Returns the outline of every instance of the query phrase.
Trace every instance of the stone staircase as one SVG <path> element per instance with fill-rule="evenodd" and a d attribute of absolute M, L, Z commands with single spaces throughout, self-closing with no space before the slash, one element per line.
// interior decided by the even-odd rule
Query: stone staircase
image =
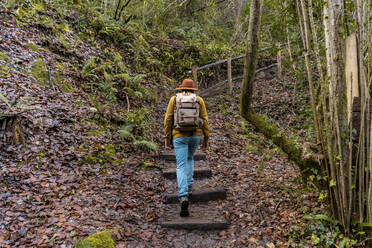
<path fill-rule="evenodd" d="M 226 229 L 230 223 L 223 217 L 219 208 L 219 201 L 225 200 L 227 195 L 226 190 L 222 188 L 211 188 L 207 186 L 211 184 L 212 172 L 206 161 L 206 154 L 198 152 L 194 155 L 194 183 L 192 192 L 189 196 L 190 203 L 189 207 L 190 217 L 179 217 L 180 207 L 177 195 L 176 168 L 175 155 L 173 152 L 167 152 L 159 154 L 159 158 L 165 160 L 165 165 L 162 172 L 164 177 L 170 180 L 166 184 L 167 192 L 164 196 L 164 204 L 171 204 L 166 214 L 160 221 L 160 225 L 165 228 L 195 230 L 215 230 Z"/>

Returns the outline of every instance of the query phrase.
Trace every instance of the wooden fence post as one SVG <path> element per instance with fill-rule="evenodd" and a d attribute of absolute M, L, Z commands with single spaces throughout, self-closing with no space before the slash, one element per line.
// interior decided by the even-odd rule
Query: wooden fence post
<path fill-rule="evenodd" d="M 281 52 L 280 45 L 278 42 L 278 51 L 277 55 L 278 71 L 278 78 L 280 79 L 282 78 L 282 74 L 281 59 Z"/>
<path fill-rule="evenodd" d="M 228 58 L 227 63 L 227 73 L 228 83 L 229 93 L 232 94 L 232 77 L 231 62 L 231 58 Z"/>
<path fill-rule="evenodd" d="M 196 88 L 198 88 L 198 84 L 197 73 L 197 67 L 194 67 L 192 68 L 193 80 Z"/>

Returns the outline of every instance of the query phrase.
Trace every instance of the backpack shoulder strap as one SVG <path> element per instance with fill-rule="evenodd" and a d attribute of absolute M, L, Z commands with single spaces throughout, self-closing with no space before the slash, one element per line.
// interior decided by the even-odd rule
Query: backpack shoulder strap
<path fill-rule="evenodd" d="M 197 101 L 197 102 L 200 106 L 201 104 L 199 99 L 201 99 L 201 97 L 194 93 L 196 97 Z"/>
<path fill-rule="evenodd" d="M 177 95 L 178 95 L 177 93 L 174 97 L 174 112 L 176 109 Z"/>

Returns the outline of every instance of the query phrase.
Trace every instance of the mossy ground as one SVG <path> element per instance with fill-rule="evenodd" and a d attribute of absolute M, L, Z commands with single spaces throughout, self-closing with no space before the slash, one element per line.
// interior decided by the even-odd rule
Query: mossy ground
<path fill-rule="evenodd" d="M 49 77 L 49 72 L 48 72 L 46 67 L 44 61 L 40 59 L 41 60 L 36 60 L 31 70 L 31 73 L 36 81 L 42 85 L 47 85 Z"/>
<path fill-rule="evenodd" d="M 102 231 L 104 232 L 99 232 L 92 235 L 84 239 L 77 242 L 75 246 L 75 248 L 115 248 L 115 244 L 113 239 L 112 238 L 110 233 L 106 231 Z"/>

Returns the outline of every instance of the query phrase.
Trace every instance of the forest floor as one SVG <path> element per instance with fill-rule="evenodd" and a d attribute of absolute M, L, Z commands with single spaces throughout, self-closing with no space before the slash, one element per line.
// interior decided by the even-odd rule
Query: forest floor
<path fill-rule="evenodd" d="M 23 98 L 23 104 L 35 106 L 17 116 L 27 147 L 8 143 L 0 148 L 0 247 L 72 247 L 77 239 L 103 230 L 112 229 L 118 247 L 290 247 L 289 239 L 300 227 L 305 214 L 322 212 L 324 207 L 311 187 L 303 186 L 298 168 L 293 164 L 269 142 L 259 135 L 247 123 L 242 127 L 242 121 L 238 114 L 238 86 L 234 87 L 236 97 L 222 95 L 206 99 L 211 128 L 211 145 L 207 153 L 208 162 L 213 172 L 213 181 L 228 191 L 228 199 L 215 205 L 230 223 L 228 230 L 203 232 L 199 231 L 177 231 L 160 228 L 158 222 L 166 210 L 163 201 L 163 195 L 166 190 L 166 180 L 161 173 L 163 162 L 154 154 L 135 151 L 131 153 L 113 149 L 110 145 L 125 142 L 118 139 L 116 129 L 105 130 L 93 120 L 95 114 L 91 112 L 87 94 L 77 86 L 80 78 L 72 68 L 65 68 L 63 74 L 68 91 L 61 85 L 48 86 L 35 82 L 27 72 L 31 70 L 35 57 L 43 58 L 46 66 L 55 68 L 53 61 L 63 62 L 71 56 L 78 60 L 87 54 L 55 54 L 56 47 L 52 44 L 45 44 L 36 29 L 22 30 L 14 23 L 8 22 L 0 25 L 1 51 L 11 58 L 14 68 L 9 68 L 9 73 L 0 76 L 0 92 L 14 105 Z M 259 112 L 265 114 L 291 136 L 294 127 L 306 126 L 301 118 L 296 117 L 302 99 L 293 100 L 288 90 L 293 79 L 289 78 L 279 80 L 272 76 L 274 70 L 259 74 L 256 83 L 255 109 Z M 159 99 L 154 116 L 153 132 L 160 143 L 162 139 L 162 123 L 168 99 Z M 83 160 L 88 153 L 98 154 L 104 160 L 92 165 Z M 96 53 L 94 46 L 80 48 L 91 55 Z M 41 48 L 36 52 L 27 45 L 31 42 Z M 297 130 L 300 139 L 306 136 L 307 130 Z M 2 111 L 8 109 L 3 101 L 0 105 Z M 72 90 L 66 83 L 73 85 Z M 18 67 L 25 69 L 22 73 Z"/>

